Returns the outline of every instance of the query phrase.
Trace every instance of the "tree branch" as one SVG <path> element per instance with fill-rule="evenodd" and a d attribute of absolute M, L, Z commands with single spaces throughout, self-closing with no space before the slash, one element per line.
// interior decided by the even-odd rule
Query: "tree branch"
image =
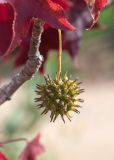
<path fill-rule="evenodd" d="M 1 105 L 5 102 L 12 99 L 11 98 L 11 97 L 20 86 L 25 82 L 30 79 L 31 79 L 31 78 L 38 69 L 39 71 L 39 67 L 41 66 L 43 59 L 39 52 L 39 48 L 41 41 L 41 35 L 43 31 L 43 24 L 44 24 L 42 20 L 39 20 L 35 18 L 32 20 L 34 20 L 34 24 L 32 32 L 31 42 L 30 43 L 30 47 L 28 55 L 28 59 L 26 63 L 20 71 L 20 72 L 15 75 L 14 76 L 9 83 L 5 85 L 0 88 L 0 105 Z"/>

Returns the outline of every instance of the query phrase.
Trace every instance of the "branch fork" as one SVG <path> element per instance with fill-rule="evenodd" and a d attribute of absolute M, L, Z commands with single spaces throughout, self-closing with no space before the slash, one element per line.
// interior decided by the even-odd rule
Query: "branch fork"
<path fill-rule="evenodd" d="M 38 18 L 33 18 L 34 22 L 33 30 L 32 31 L 32 35 L 30 43 L 30 47 L 28 55 L 28 59 L 26 63 L 18 73 L 11 79 L 9 83 L 1 87 L 0 88 L 0 105 L 1 105 L 5 102 L 12 99 L 11 98 L 11 97 L 16 91 L 20 86 L 28 80 L 32 78 L 32 77 L 39 69 L 42 63 L 43 59 L 44 58 L 40 55 L 39 48 L 41 41 L 41 37 L 43 30 L 43 26 L 44 22 L 41 20 L 36 19 Z"/>

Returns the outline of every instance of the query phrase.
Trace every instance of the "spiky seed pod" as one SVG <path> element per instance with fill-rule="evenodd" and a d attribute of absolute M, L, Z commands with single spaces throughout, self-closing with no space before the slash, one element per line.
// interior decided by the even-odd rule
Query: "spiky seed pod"
<path fill-rule="evenodd" d="M 53 121 L 54 122 L 58 116 L 59 114 L 64 122 L 65 122 L 64 117 L 65 115 L 71 122 L 71 117 L 69 113 L 69 111 L 73 111 L 79 114 L 78 107 L 80 107 L 78 103 L 81 102 L 83 102 L 83 100 L 76 97 L 81 93 L 85 91 L 79 87 L 80 84 L 81 83 L 76 80 L 70 80 L 66 74 L 65 74 L 63 78 L 64 79 L 60 78 L 58 79 L 56 76 L 55 80 L 50 80 L 52 79 L 48 76 L 46 77 L 45 75 L 45 81 L 46 83 L 42 85 L 38 85 L 37 83 L 36 92 L 39 98 L 35 98 L 35 101 L 38 102 L 38 108 L 42 108 L 44 109 L 42 113 L 40 114 L 45 114 L 50 111 L 51 112 L 50 117 L 52 122 Z"/>

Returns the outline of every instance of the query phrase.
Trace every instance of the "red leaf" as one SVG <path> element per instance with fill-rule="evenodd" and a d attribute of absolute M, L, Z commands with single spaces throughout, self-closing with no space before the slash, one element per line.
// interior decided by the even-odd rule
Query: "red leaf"
<path fill-rule="evenodd" d="M 5 155 L 1 152 L 0 153 L 0 160 L 8 160 Z"/>
<path fill-rule="evenodd" d="M 33 17 L 37 17 L 48 23 L 53 27 L 55 28 L 59 28 L 64 30 L 67 29 L 71 30 L 75 30 L 75 28 L 69 23 L 65 17 L 63 9 L 57 2 L 57 0 L 56 1 L 56 3 L 55 3 L 51 0 L 34 0 L 30 1 L 26 0 L 0 0 L 0 4 L 5 5 L 2 3 L 6 3 L 7 2 L 14 11 L 14 16 L 15 14 L 14 20 L 12 24 L 13 35 L 9 38 L 12 38 L 10 45 L 7 51 L 7 54 L 13 50 L 18 45 L 20 45 L 21 41 L 27 34 L 29 29 L 30 21 L 32 18 Z M 2 33 L 5 34 L 1 28 L 0 35 L 1 39 L 3 36 L 1 36 Z M 0 20 L 3 19 L 4 15 L 3 16 Z M 2 48 L 2 52 L 4 51 Z M 8 17 L 6 17 L 7 19 L 8 19 Z M 4 54 L 3 52 L 2 55 Z M 10 18 L 9 16 L 9 20 Z M 1 47 L 0 49 L 1 51 Z"/>
<path fill-rule="evenodd" d="M 101 10 L 104 9 L 108 1 L 106 0 L 95 0 L 95 3 L 93 9 L 93 15 L 95 19 L 95 22 L 98 18 Z"/>
<path fill-rule="evenodd" d="M 98 11 L 102 10 L 106 5 L 108 1 L 106 0 L 96 0 L 94 6 L 95 10 Z"/>
<path fill-rule="evenodd" d="M 85 1 L 75 1 L 73 6 L 69 9 L 69 15 L 71 23 L 77 28 L 77 30 L 76 32 L 72 32 L 68 31 L 67 30 L 63 31 L 63 50 L 67 50 L 68 53 L 72 59 L 74 59 L 78 52 L 81 44 L 82 31 L 85 29 L 90 27 L 92 23 L 92 18 Z M 40 69 L 40 73 L 44 74 L 44 64 L 47 59 L 49 51 L 52 50 L 58 50 L 58 33 L 56 29 L 52 28 L 46 26 L 46 28 L 43 33 L 42 35 L 40 48 L 40 52 L 43 56 L 44 60 L 42 65 Z M 26 60 L 27 60 L 29 47 L 31 33 L 31 29 L 30 32 L 26 38 L 24 39 L 23 43 L 21 43 L 19 55 L 18 53 L 15 60 L 15 66 L 17 67 L 21 65 L 25 64 Z"/>
<path fill-rule="evenodd" d="M 14 17 L 13 13 L 14 13 L 12 8 L 11 5 L 7 4 L 0 4 L 0 55 L 3 55 L 5 53 L 9 46 L 11 42 L 13 34 L 12 27 L 12 25 Z M 5 35 L 7 36 L 4 36 Z"/>
<path fill-rule="evenodd" d="M 28 142 L 28 143 L 25 148 L 22 152 L 20 156 L 19 155 L 19 160 L 36 160 L 37 156 L 41 154 L 43 151 L 44 153 L 44 149 L 43 145 L 41 145 L 39 141 L 40 137 L 40 135 L 37 135 L 32 141 Z"/>
<path fill-rule="evenodd" d="M 104 9 L 108 2 L 108 0 L 85 0 L 89 6 L 90 5 L 93 9 L 92 10 L 92 15 L 94 19 L 94 24 L 96 22 L 99 16 L 101 10 Z"/>
<path fill-rule="evenodd" d="M 72 4 L 70 1 L 66 0 L 51 0 L 56 3 L 57 3 L 61 6 L 66 10 L 69 9 Z"/>

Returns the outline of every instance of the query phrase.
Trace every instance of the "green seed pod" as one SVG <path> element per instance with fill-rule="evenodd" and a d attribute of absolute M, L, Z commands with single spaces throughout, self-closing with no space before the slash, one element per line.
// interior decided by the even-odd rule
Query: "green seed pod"
<path fill-rule="evenodd" d="M 38 102 L 38 108 L 43 108 L 43 112 L 40 114 L 45 114 L 50 111 L 51 112 L 50 116 L 51 120 L 51 122 L 53 121 L 54 122 L 59 115 L 60 115 L 63 121 L 65 122 L 64 117 L 65 115 L 71 122 L 71 117 L 69 113 L 71 111 L 78 113 L 79 113 L 78 108 L 80 107 L 78 103 L 81 102 L 83 102 L 83 100 L 76 97 L 81 93 L 85 91 L 79 87 L 80 84 L 81 83 L 76 80 L 70 80 L 66 74 L 65 74 L 63 78 L 64 79 L 60 78 L 58 79 L 56 76 L 55 80 L 50 80 L 52 79 L 48 76 L 46 77 L 45 75 L 45 81 L 46 83 L 42 85 L 37 85 L 36 88 L 36 92 L 38 96 L 38 98 L 35 98 L 35 101 Z"/>

